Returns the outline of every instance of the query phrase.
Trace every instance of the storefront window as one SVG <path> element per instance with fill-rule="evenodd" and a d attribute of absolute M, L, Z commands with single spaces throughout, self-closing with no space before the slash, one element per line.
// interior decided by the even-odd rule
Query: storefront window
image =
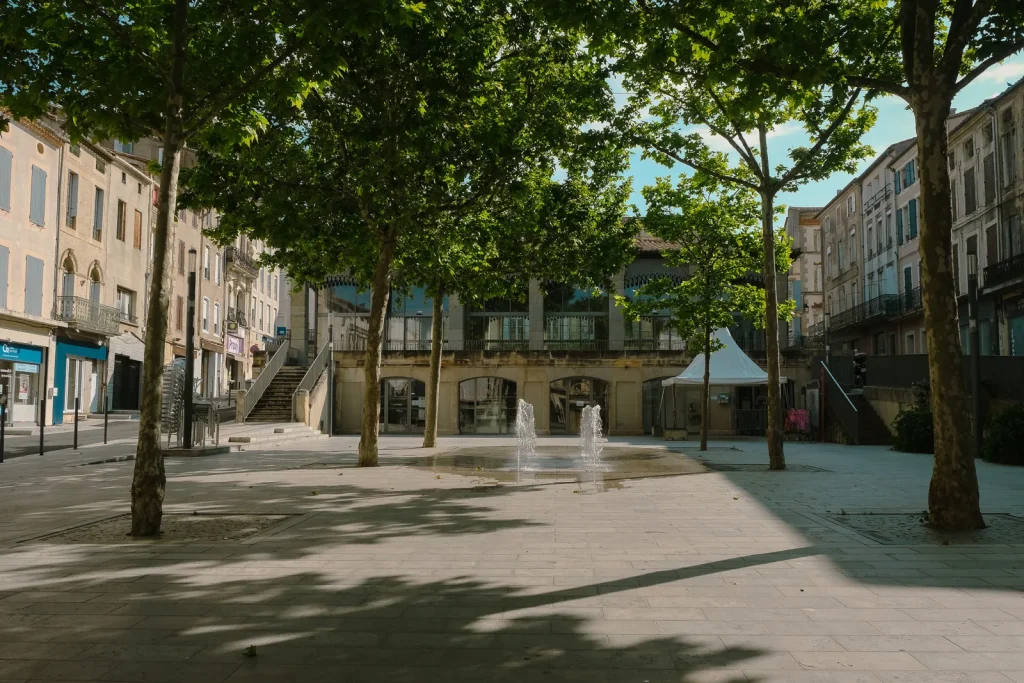
<path fill-rule="evenodd" d="M 424 382 L 409 378 L 389 378 L 381 381 L 380 428 L 381 433 L 422 433 L 425 425 L 426 395 Z"/>
<path fill-rule="evenodd" d="M 608 340 L 608 314 L 609 298 L 607 292 L 599 290 L 584 290 L 561 284 L 549 283 L 544 298 L 544 338 L 549 348 L 587 348 L 599 346 Z"/>
<path fill-rule="evenodd" d="M 478 348 L 488 350 L 506 350 L 521 349 L 528 346 L 530 330 L 529 303 L 525 298 L 500 298 L 487 301 L 480 306 L 469 309 L 466 320 L 465 335 L 468 348 Z"/>
<path fill-rule="evenodd" d="M 584 406 L 600 405 L 604 433 L 607 434 L 608 426 L 608 402 L 609 382 L 595 378 L 573 377 L 550 382 L 549 392 L 550 398 L 550 429 L 552 434 L 558 433 L 577 434 L 580 430 L 580 420 Z"/>
<path fill-rule="evenodd" d="M 461 382 L 459 386 L 459 429 L 461 434 L 505 434 L 513 431 L 516 417 L 517 388 L 515 382 L 497 377 L 480 377 Z"/>
<path fill-rule="evenodd" d="M 38 409 L 42 348 L 5 343 L 0 346 L 0 395 L 4 408 L 4 419 L 7 424 L 20 423 L 38 423 Z"/>

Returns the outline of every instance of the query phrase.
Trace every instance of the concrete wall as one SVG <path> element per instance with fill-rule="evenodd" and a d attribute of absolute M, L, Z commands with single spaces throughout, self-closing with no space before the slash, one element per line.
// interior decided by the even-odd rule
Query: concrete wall
<path fill-rule="evenodd" d="M 906 388 L 867 386 L 862 391 L 865 398 L 888 428 L 890 432 L 894 434 L 893 422 L 900 411 L 913 406 L 914 402 L 914 393 L 912 389 Z"/>

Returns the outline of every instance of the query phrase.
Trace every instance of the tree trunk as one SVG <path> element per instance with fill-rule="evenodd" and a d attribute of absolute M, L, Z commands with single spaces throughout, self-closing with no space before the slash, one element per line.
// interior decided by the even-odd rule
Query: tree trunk
<path fill-rule="evenodd" d="M 764 255 L 763 272 L 766 302 L 765 319 L 766 348 L 768 381 L 767 392 L 768 397 L 767 436 L 770 470 L 786 470 L 783 442 L 780 373 L 780 352 L 778 328 L 778 308 L 773 205 L 774 191 L 762 187 L 760 192 L 762 207 L 762 232 Z M 768 159 L 766 131 L 764 125 L 759 125 L 760 151 L 765 177 L 769 177 L 770 169 Z"/>
<path fill-rule="evenodd" d="M 154 536 L 160 534 L 166 478 L 160 439 L 160 431 L 165 338 L 167 330 L 168 295 L 165 286 L 165 279 L 169 225 L 175 208 L 182 146 L 184 75 L 186 57 L 188 0 L 175 0 L 170 91 L 165 116 L 164 157 L 159 194 L 157 222 L 154 233 L 154 253 L 143 367 L 142 397 L 137 447 L 131 491 L 131 535 L 137 537 Z"/>
<path fill-rule="evenodd" d="M 929 517 L 932 525 L 945 530 L 970 530 L 984 528 L 975 465 L 971 447 L 971 414 L 962 372 L 962 350 L 952 267 L 952 218 L 950 204 L 951 185 L 947 165 L 946 123 L 951 101 L 940 89 L 924 89 L 914 102 L 920 170 L 920 190 L 921 212 L 919 247 L 922 280 L 921 291 L 928 346 L 929 377 L 934 431 L 934 452 L 933 471 L 929 491 Z"/>
<path fill-rule="evenodd" d="M 705 363 L 702 390 L 701 417 L 700 442 L 700 451 L 706 451 L 708 437 L 710 410 L 710 359 L 711 353 L 710 348 L 711 332 L 710 327 L 705 327 L 704 333 L 705 353 L 704 351 Z"/>
<path fill-rule="evenodd" d="M 443 346 L 443 299 L 444 293 L 443 288 L 438 290 L 433 301 L 433 312 L 431 336 L 431 349 L 429 373 L 429 380 L 426 388 L 427 396 L 425 428 L 423 444 L 423 448 L 432 448 L 436 446 L 437 432 L 437 421 L 441 362 Z"/>
<path fill-rule="evenodd" d="M 397 237 L 394 229 L 389 227 L 383 235 L 373 283 L 364 362 L 364 399 L 362 412 L 361 435 L 359 446 L 359 466 L 378 466 L 378 445 L 380 410 L 380 371 L 384 338 L 384 327 L 393 273 L 393 263 Z"/>

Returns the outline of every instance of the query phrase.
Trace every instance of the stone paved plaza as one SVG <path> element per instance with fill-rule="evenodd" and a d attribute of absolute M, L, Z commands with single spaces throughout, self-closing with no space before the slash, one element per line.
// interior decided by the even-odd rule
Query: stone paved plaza
<path fill-rule="evenodd" d="M 296 681 L 491 681 L 875 683 L 1024 683 L 1024 470 L 978 463 L 984 510 L 1000 522 L 977 537 L 942 539 L 912 529 L 925 505 L 931 458 L 872 448 L 787 443 L 788 460 L 798 471 L 771 473 L 744 466 L 767 461 L 761 442 L 714 443 L 706 458 L 716 471 L 615 482 L 601 490 L 568 481 L 510 482 L 407 467 L 408 456 L 420 455 L 416 438 L 384 438 L 381 468 L 354 468 L 354 437 L 318 441 L 300 451 L 245 452 L 168 462 L 167 513 L 216 520 L 218 515 L 264 519 L 247 538 L 84 543 L 80 532 L 41 536 L 126 513 L 132 462 L 83 465 L 103 455 L 102 449 L 19 458 L 0 465 L 0 681 Z M 509 439 L 443 439 L 441 447 L 508 445 Z M 656 447 L 654 440 L 632 439 L 632 445 Z M 913 540 L 899 544 L 901 525 Z"/>

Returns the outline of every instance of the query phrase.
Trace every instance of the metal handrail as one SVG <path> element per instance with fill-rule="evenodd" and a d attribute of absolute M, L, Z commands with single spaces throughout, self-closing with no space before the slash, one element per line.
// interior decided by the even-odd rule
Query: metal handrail
<path fill-rule="evenodd" d="M 287 351 L 288 345 L 281 345 L 274 353 L 258 377 L 253 383 L 246 394 L 244 407 L 242 411 L 242 422 L 246 419 L 267 389 L 274 377 L 284 365 L 288 355 Z"/>
<path fill-rule="evenodd" d="M 822 360 L 821 364 L 832 383 L 825 383 L 826 399 L 830 399 L 837 393 L 842 395 L 852 413 L 849 421 L 854 424 L 848 424 L 843 415 L 844 411 L 835 407 L 835 402 L 830 400 L 829 404 L 833 406 L 834 413 L 851 435 L 855 444 L 859 445 L 859 412 L 849 397 L 834 376 L 826 363 Z"/>
<path fill-rule="evenodd" d="M 330 357 L 329 348 L 329 343 L 325 343 L 312 362 L 301 380 L 297 386 L 293 395 L 299 391 L 308 391 L 312 389 L 321 374 L 327 366 Z"/>

